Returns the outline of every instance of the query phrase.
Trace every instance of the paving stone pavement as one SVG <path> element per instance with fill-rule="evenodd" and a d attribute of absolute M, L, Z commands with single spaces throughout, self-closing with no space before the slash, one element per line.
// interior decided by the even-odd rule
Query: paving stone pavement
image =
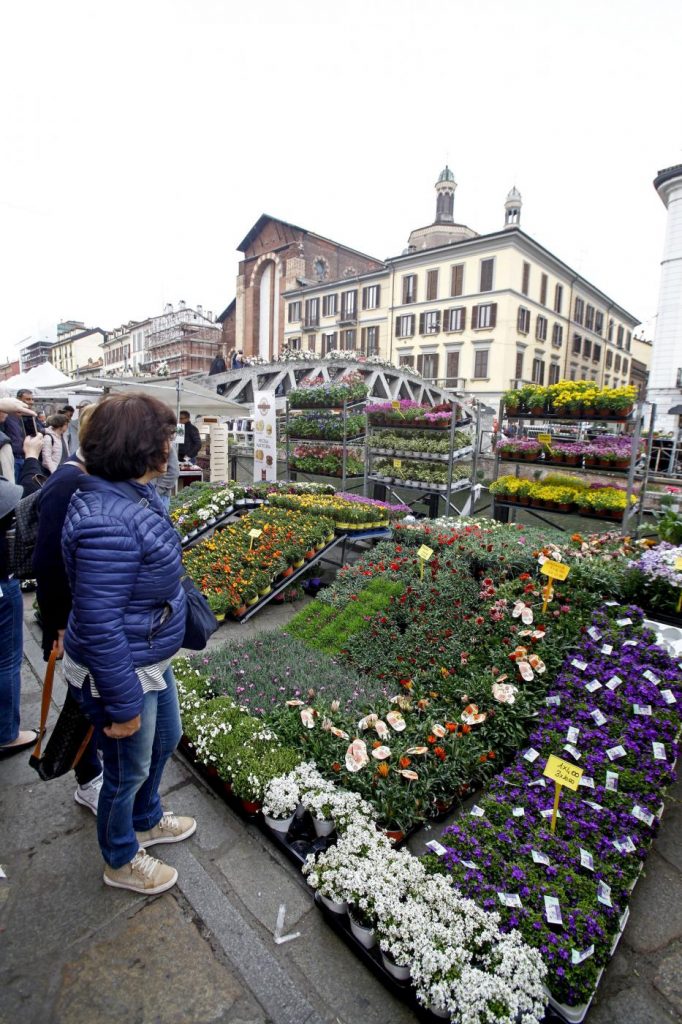
<path fill-rule="evenodd" d="M 73 775 L 48 783 L 41 782 L 21 755 L 0 762 L 0 864 L 7 878 L 0 878 L 0 1024 L 263 1024 L 415 1024 L 415 1015 L 382 987 L 324 922 L 301 875 L 256 827 L 233 815 L 178 754 L 168 766 L 163 785 L 165 806 L 198 817 L 199 829 L 187 842 L 164 848 L 163 857 L 179 869 L 179 885 L 167 893 L 147 899 L 103 886 L 93 814 L 73 802 Z M 629 923 L 586 1020 L 588 1024 L 664 1024 L 682 1020 L 682 788 L 679 782 L 668 794 L 661 833 L 633 896 Z M 43 662 L 27 596 L 22 705 L 25 727 L 38 723 Z M 248 631 L 282 624 L 292 612 L 288 606 L 265 610 Z M 273 932 L 280 903 L 287 905 L 284 933 L 301 932 L 293 941 L 276 945 Z M 437 834 L 436 828 L 421 835 L 413 848 Z M 247 629 L 230 628 L 232 635 L 247 635 Z"/>

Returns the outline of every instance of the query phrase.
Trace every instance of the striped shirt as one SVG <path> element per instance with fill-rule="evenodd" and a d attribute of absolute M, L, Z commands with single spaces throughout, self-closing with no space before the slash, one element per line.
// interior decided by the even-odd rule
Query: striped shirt
<path fill-rule="evenodd" d="M 161 662 L 137 668 L 136 673 L 144 693 L 155 691 L 162 691 L 166 689 L 166 684 L 163 675 L 173 659 L 167 659 Z M 89 669 L 71 659 L 65 650 L 63 657 L 62 666 L 66 681 L 81 690 L 86 678 L 90 676 L 90 687 L 92 696 L 96 698 L 100 697 Z"/>

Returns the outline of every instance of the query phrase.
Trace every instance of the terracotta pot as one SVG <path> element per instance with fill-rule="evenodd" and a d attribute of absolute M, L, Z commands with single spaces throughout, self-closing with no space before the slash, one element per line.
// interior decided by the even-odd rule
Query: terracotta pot
<path fill-rule="evenodd" d="M 305 554 L 305 559 L 307 560 L 311 560 L 315 557 L 316 553 L 317 552 L 313 549 L 309 549 Z"/>
<path fill-rule="evenodd" d="M 234 613 L 235 617 L 240 617 L 245 614 L 247 610 L 247 604 L 243 604 L 236 609 L 235 609 Z"/>
<path fill-rule="evenodd" d="M 544 507 L 542 500 L 535 498 L 530 498 L 530 506 L 534 508 L 540 508 Z"/>
<path fill-rule="evenodd" d="M 535 405 L 530 408 L 531 415 L 538 416 L 544 415 L 545 411 L 544 405 Z"/>
<path fill-rule="evenodd" d="M 565 512 L 569 512 L 571 509 L 571 503 L 556 502 L 555 507 L 556 511 Z"/>
<path fill-rule="evenodd" d="M 594 407 L 588 405 L 582 407 L 581 414 L 583 418 L 595 418 L 595 411 Z"/>
<path fill-rule="evenodd" d="M 404 840 L 405 836 L 404 832 L 400 830 L 384 829 L 384 833 L 387 837 L 395 842 L 400 842 Z"/>
<path fill-rule="evenodd" d="M 569 455 L 563 454 L 562 459 L 563 463 L 567 465 L 576 466 L 579 464 L 580 459 L 580 455 Z"/>
<path fill-rule="evenodd" d="M 587 468 L 596 466 L 597 460 L 596 456 L 587 455 L 585 458 L 585 465 Z"/>
<path fill-rule="evenodd" d="M 261 807 L 260 803 L 256 801 L 248 801 L 244 799 L 241 799 L 241 803 L 243 808 L 246 813 L 251 814 L 256 814 L 260 811 Z"/>

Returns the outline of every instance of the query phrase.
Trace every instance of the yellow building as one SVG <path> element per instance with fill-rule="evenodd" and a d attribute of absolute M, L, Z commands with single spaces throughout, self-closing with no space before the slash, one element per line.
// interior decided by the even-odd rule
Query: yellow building
<path fill-rule="evenodd" d="M 62 372 L 73 377 L 81 376 L 90 368 L 101 365 L 102 359 L 102 344 L 107 340 L 107 332 L 99 328 L 85 328 L 83 324 L 78 324 L 70 329 L 62 332 L 58 330 L 58 337 L 50 352 L 50 361 Z"/>
<path fill-rule="evenodd" d="M 385 262 L 383 269 L 341 280 L 311 283 L 285 293 L 286 306 L 285 343 L 288 348 L 320 352 L 356 350 L 368 357 L 376 355 L 398 364 L 413 366 L 427 379 L 495 401 L 504 390 L 529 382 L 549 384 L 563 378 L 593 380 L 601 385 L 614 387 L 630 382 L 632 333 L 639 320 L 523 231 L 520 227 L 522 200 L 514 187 L 506 198 L 504 225 L 499 231 L 482 235 L 454 221 L 455 174 L 446 166 L 436 184 L 436 217 L 433 224 L 413 230 L 404 253 Z"/>

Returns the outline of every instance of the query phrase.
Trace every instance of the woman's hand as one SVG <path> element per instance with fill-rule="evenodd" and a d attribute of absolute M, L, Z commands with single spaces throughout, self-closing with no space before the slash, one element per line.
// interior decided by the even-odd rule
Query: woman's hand
<path fill-rule="evenodd" d="M 4 412 L 8 414 L 27 415 L 36 416 L 36 411 L 21 400 L 7 397 L 8 398 L 0 398 L 0 412 Z"/>
<path fill-rule="evenodd" d="M 116 739 L 126 738 L 132 735 L 140 729 L 141 725 L 141 716 L 137 715 L 136 717 L 126 722 L 114 722 L 109 726 L 105 727 L 103 731 L 109 738 Z"/>
<path fill-rule="evenodd" d="M 57 652 L 57 659 L 62 658 L 64 652 L 63 641 L 65 633 L 65 629 L 59 629 L 57 632 L 57 636 L 53 643 L 52 650 Z"/>

